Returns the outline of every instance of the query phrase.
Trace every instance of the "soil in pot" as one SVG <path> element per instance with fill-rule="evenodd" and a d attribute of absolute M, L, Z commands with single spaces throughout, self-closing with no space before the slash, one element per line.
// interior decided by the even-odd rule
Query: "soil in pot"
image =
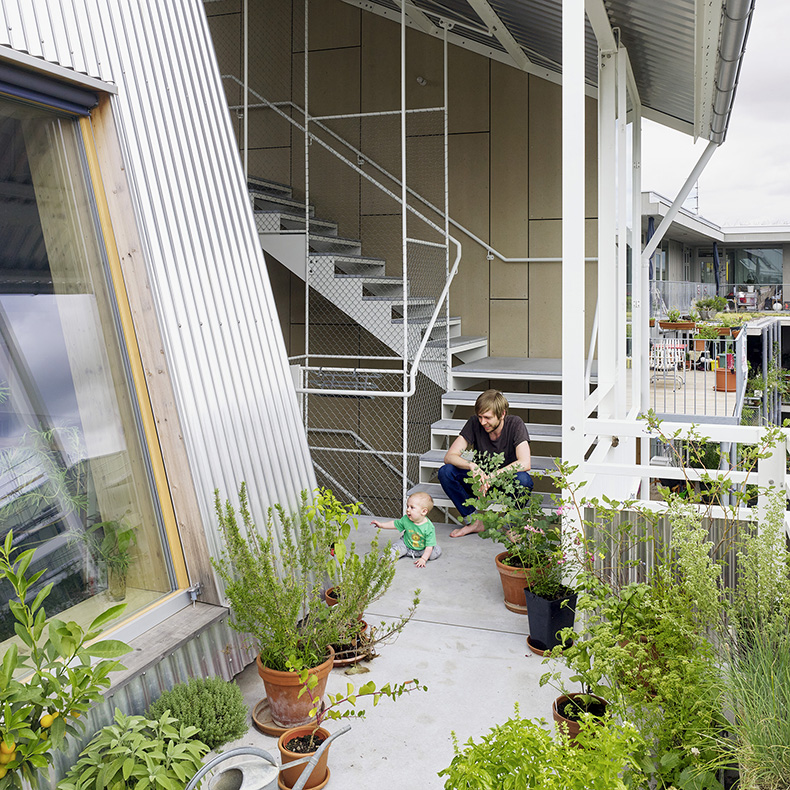
<path fill-rule="evenodd" d="M 323 728 L 316 729 L 310 725 L 291 729 L 282 734 L 278 740 L 278 746 L 283 766 L 312 753 L 317 750 L 329 735 L 328 731 Z M 304 787 L 310 790 L 319 790 L 325 786 L 329 779 L 329 771 L 327 765 L 328 749 L 325 749 L 307 781 Z M 307 766 L 303 764 L 292 768 L 283 767 L 278 780 L 278 785 L 283 788 L 293 788 Z"/>
<path fill-rule="evenodd" d="M 588 713 L 597 718 L 601 718 L 605 715 L 608 704 L 604 699 L 595 695 L 584 694 L 562 695 L 553 701 L 552 712 L 553 718 L 556 723 L 563 723 L 567 729 L 568 737 L 573 740 L 578 734 L 584 714 Z"/>

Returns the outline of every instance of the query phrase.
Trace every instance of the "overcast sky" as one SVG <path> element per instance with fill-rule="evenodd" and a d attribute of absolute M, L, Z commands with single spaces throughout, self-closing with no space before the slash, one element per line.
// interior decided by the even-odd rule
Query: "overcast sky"
<path fill-rule="evenodd" d="M 757 0 L 729 129 L 724 143 L 714 154 L 699 182 L 699 213 L 708 219 L 722 226 L 750 224 L 790 224 L 790 40 L 790 0 Z M 673 200 L 706 145 L 704 140 L 693 143 L 692 138 L 644 120 L 642 190 L 654 190 Z"/>

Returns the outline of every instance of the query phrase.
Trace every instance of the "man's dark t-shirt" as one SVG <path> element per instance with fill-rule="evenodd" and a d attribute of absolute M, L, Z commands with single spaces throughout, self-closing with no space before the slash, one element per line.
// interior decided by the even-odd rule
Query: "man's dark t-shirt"
<path fill-rule="evenodd" d="M 460 434 L 475 451 L 495 454 L 504 453 L 503 467 L 517 461 L 516 447 L 524 441 L 529 441 L 529 435 L 523 420 L 516 416 L 507 414 L 504 418 L 503 430 L 498 439 L 494 441 L 491 440 L 489 434 L 484 430 L 476 416 L 469 418 L 461 430 Z"/>

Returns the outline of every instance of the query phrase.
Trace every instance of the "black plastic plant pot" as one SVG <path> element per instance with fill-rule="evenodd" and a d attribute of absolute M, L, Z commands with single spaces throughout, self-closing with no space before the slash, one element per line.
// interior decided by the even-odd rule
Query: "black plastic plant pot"
<path fill-rule="evenodd" d="M 569 597 L 552 600 L 539 597 L 525 587 L 525 593 L 527 605 L 530 637 L 530 641 L 534 647 L 543 650 L 549 650 L 562 643 L 557 634 L 563 629 L 573 627 L 577 597 L 575 593 Z"/>

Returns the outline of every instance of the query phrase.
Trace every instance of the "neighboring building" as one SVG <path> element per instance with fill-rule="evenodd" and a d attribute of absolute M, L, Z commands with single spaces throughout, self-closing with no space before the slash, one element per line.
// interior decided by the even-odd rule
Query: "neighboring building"
<path fill-rule="evenodd" d="M 20 545 L 40 545 L 39 562 L 59 584 L 50 609 L 80 617 L 84 603 L 105 593 L 105 574 L 67 534 L 109 520 L 131 526 L 137 538 L 120 638 L 145 634 L 115 702 L 131 710 L 186 673 L 239 671 L 251 653 L 230 632 L 209 557 L 221 550 L 213 513 L 215 488 L 231 499 L 245 479 L 257 521 L 275 503 L 294 508 L 302 491 L 323 482 L 374 511 L 396 513 L 434 435 L 453 361 L 483 357 L 555 361 L 553 383 L 563 398 L 553 433 L 566 460 L 584 465 L 590 445 L 599 445 L 591 464 L 632 464 L 637 456 L 635 417 L 647 388 L 648 257 L 630 251 L 631 219 L 641 217 L 639 167 L 642 116 L 711 141 L 700 167 L 725 134 L 751 3 L 681 3 L 668 8 L 651 0 L 591 0 L 544 3 L 531 8 L 511 0 L 403 4 L 363 0 L 312 0 L 306 24 L 302 0 L 139 0 L 4 0 L 0 5 L 0 379 L 1 505 Z M 597 394 L 589 396 L 585 357 L 592 336 L 597 337 Z M 600 478 L 600 487 L 632 488 L 631 474 Z M 633 318 L 634 364 L 629 366 L 625 340 Z M 629 281 L 634 289 L 632 317 L 625 308 Z"/>

